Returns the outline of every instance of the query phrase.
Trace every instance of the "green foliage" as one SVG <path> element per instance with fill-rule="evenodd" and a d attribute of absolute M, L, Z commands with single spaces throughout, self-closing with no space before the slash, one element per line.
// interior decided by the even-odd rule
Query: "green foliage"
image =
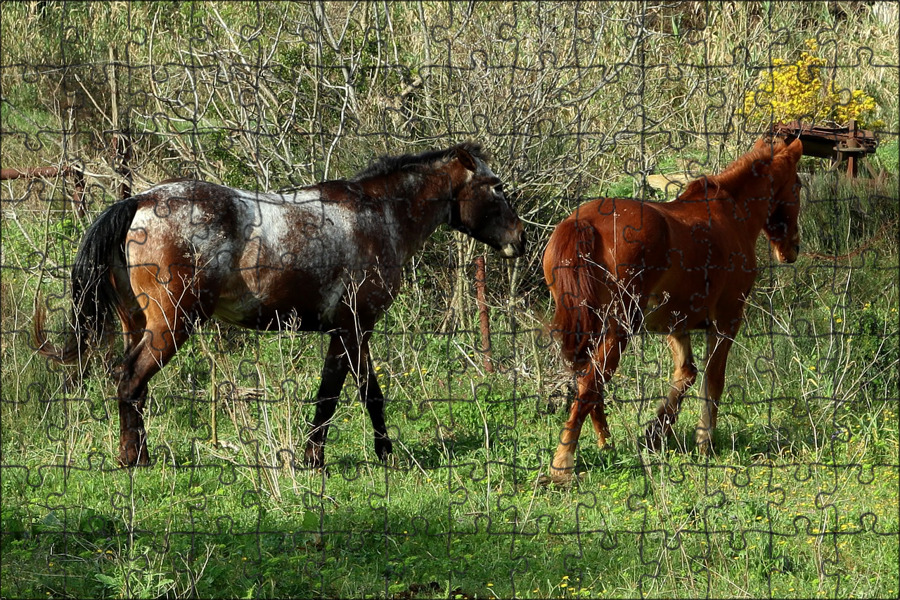
<path fill-rule="evenodd" d="M 896 228 L 898 214 L 895 191 L 898 185 L 898 172 L 882 171 L 880 182 L 861 178 L 856 181 L 849 179 L 841 172 L 834 171 L 811 175 L 804 185 L 804 201 L 800 219 L 804 249 L 811 252 L 839 256 L 861 247 L 869 240 L 887 232 L 884 228 Z"/>
<path fill-rule="evenodd" d="M 804 41 L 807 48 L 794 63 L 787 63 L 783 58 L 773 58 L 771 69 L 761 72 L 756 88 L 745 93 L 742 114 L 751 120 L 761 121 L 766 124 L 796 120 L 805 121 L 825 121 L 844 125 L 855 119 L 862 128 L 876 129 L 884 128 L 885 122 L 874 117 L 878 108 L 874 98 L 861 89 L 847 90 L 839 89 L 833 79 L 823 79 L 828 61 L 815 54 L 819 49 L 816 39 L 811 38 Z"/>
<path fill-rule="evenodd" d="M 873 161 L 877 166 L 881 166 L 886 172 L 895 174 L 900 172 L 900 143 L 896 140 L 882 140 L 877 149 Z"/>

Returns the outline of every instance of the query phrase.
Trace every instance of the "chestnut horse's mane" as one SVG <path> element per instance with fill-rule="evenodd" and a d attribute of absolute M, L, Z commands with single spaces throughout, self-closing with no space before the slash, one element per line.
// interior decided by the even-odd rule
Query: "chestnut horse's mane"
<path fill-rule="evenodd" d="M 741 188 L 747 178 L 753 176 L 753 163 L 757 161 L 770 161 L 786 144 L 781 138 L 777 138 L 771 143 L 758 144 L 749 152 L 736 159 L 721 172 L 715 175 L 702 176 L 690 182 L 679 196 L 678 200 L 716 199 L 734 197 L 733 191 Z"/>
<path fill-rule="evenodd" d="M 490 157 L 480 144 L 471 142 L 465 142 L 443 150 L 428 151 L 417 154 L 406 154 L 395 156 L 382 156 L 374 160 L 364 169 L 359 172 L 353 177 L 354 181 L 378 176 L 389 175 L 414 166 L 429 165 L 437 161 L 449 159 L 456 155 L 458 151 L 462 150 L 487 163 Z"/>

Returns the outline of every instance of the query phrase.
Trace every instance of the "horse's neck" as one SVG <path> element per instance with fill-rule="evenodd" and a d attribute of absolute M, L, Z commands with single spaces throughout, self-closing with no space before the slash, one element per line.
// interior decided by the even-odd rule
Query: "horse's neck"
<path fill-rule="evenodd" d="M 723 192 L 718 201 L 733 217 L 742 223 L 742 229 L 755 236 L 761 232 L 770 212 L 771 199 L 774 192 L 771 188 L 771 183 L 767 177 L 750 177 L 738 181 L 728 182 L 721 182 Z"/>
<path fill-rule="evenodd" d="M 383 183 L 384 188 L 378 192 L 386 198 L 390 198 L 397 232 L 406 247 L 407 259 L 420 250 L 438 227 L 449 222 L 452 197 L 452 189 L 445 174 L 433 173 L 428 174 L 410 173 L 389 183 Z"/>

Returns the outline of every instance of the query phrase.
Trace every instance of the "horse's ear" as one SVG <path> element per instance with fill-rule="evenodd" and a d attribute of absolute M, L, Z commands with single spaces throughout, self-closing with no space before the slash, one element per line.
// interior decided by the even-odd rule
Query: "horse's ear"
<path fill-rule="evenodd" d="M 783 137 L 769 134 L 771 135 L 765 135 L 757 140 L 753 146 L 753 150 L 770 149 L 773 153 L 777 153 L 783 150 L 787 145 Z"/>
<path fill-rule="evenodd" d="M 758 139 L 753 146 L 753 150 L 758 150 L 766 148 L 771 146 L 771 140 L 764 136 Z"/>
<path fill-rule="evenodd" d="M 803 154 L 803 146 L 801 141 L 798 136 L 793 142 L 786 146 L 785 152 L 789 153 L 794 162 L 798 162 Z"/>
<path fill-rule="evenodd" d="M 476 172 L 478 168 L 475 158 L 464 148 L 458 148 L 456 152 L 456 157 L 465 168 L 470 171 Z"/>

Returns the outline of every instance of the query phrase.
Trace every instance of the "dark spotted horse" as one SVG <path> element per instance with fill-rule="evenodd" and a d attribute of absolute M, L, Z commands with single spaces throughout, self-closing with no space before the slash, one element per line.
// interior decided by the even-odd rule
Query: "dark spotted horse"
<path fill-rule="evenodd" d="M 619 198 L 602 198 L 583 204 L 555 228 L 542 258 L 545 279 L 555 303 L 553 328 L 560 340 L 564 357 L 577 373 L 577 393 L 551 465 L 551 479 L 559 483 L 573 479 L 574 453 L 583 423 L 590 416 L 601 448 L 607 445 L 610 436 L 605 413 L 603 387 L 615 371 L 630 337 L 642 329 L 667 335 L 675 367 L 667 397 L 662 400 L 645 433 L 645 444 L 658 449 L 675 422 L 684 396 L 698 374 L 689 340 L 691 330 L 704 330 L 707 344 L 700 419 L 696 429 L 696 444 L 702 453 L 710 449 L 724 384 L 727 357 L 742 320 L 744 305 L 757 276 L 756 239 L 764 232 L 778 261 L 795 262 L 799 251 L 798 217 L 800 206 L 797 165 L 802 153 L 802 142 L 763 139 L 721 173 L 692 181 L 673 202 L 659 203 Z"/>
<path fill-rule="evenodd" d="M 381 158 L 351 179 L 327 181 L 289 193 L 259 193 L 193 180 L 172 180 L 108 207 L 87 230 L 76 255 L 71 278 L 73 317 L 64 347 L 57 347 L 46 338 L 44 308 L 38 303 L 33 325 L 34 342 L 40 354 L 59 363 L 82 363 L 91 347 L 107 339 L 116 315 L 124 340 L 124 357 L 112 371 L 117 383 L 120 432 L 119 462 L 125 466 L 149 464 L 144 416 L 149 380 L 175 356 L 197 326 L 211 318 L 255 330 L 278 330 L 293 322 L 300 330 L 327 332 L 330 336 L 304 459 L 309 466 L 322 467 L 328 427 L 348 372 L 352 372 L 372 422 L 376 455 L 383 459 L 393 450 L 384 419 L 384 400 L 369 353 L 369 340 L 375 324 L 391 304 L 401 286 L 404 265 L 418 252 L 436 229 L 446 224 L 497 250 L 505 259 L 521 256 L 526 248 L 523 226 L 504 194 L 502 180 L 487 166 L 488 157 L 479 144 L 465 143 L 441 151 Z"/>

